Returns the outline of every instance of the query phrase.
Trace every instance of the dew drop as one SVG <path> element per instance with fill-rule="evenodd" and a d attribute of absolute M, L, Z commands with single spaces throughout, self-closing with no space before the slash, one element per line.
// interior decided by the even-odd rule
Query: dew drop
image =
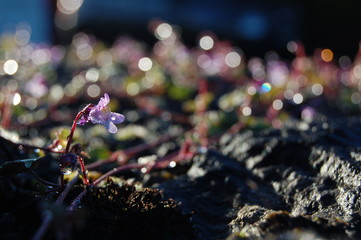
<path fill-rule="evenodd" d="M 59 163 L 60 170 L 64 175 L 68 175 L 72 173 L 75 170 L 77 161 L 77 157 L 75 154 L 71 153 L 67 153 L 62 155 L 61 155 L 58 161 Z"/>
<path fill-rule="evenodd" d="M 65 175 L 68 175 L 72 173 L 73 171 L 74 170 L 70 167 L 62 167 L 64 168 L 60 168 L 61 172 Z"/>
<path fill-rule="evenodd" d="M 207 153 L 208 150 L 207 147 L 199 147 L 198 149 L 198 153 L 203 154 Z"/>
<path fill-rule="evenodd" d="M 169 164 L 169 167 L 172 168 L 176 167 L 177 163 L 175 161 L 171 161 Z"/>

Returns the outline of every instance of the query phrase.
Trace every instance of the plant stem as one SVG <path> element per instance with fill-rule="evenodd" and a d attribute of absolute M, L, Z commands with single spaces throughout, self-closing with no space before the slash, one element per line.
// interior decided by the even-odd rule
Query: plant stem
<path fill-rule="evenodd" d="M 75 210 L 80 204 L 81 200 L 86 194 L 88 190 L 86 189 L 84 189 L 72 202 L 66 209 L 68 212 L 71 212 Z M 90 189 L 92 187 L 91 185 Z"/>
<path fill-rule="evenodd" d="M 87 169 L 93 169 L 107 163 L 118 161 L 120 164 L 125 164 L 128 160 L 130 158 L 139 153 L 153 148 L 160 144 L 170 140 L 178 136 L 167 134 L 160 137 L 160 138 L 155 141 L 148 143 L 144 143 L 124 150 L 120 150 L 113 152 L 109 158 L 105 160 L 100 160 L 86 166 Z M 119 161 L 119 157 L 120 157 L 124 158 L 120 161 Z"/>
<path fill-rule="evenodd" d="M 43 239 L 44 236 L 49 227 L 50 224 L 53 218 L 53 213 L 50 211 L 48 210 L 44 212 L 45 217 L 44 215 L 43 221 L 41 225 L 33 237 L 32 240 L 39 240 Z"/>
<path fill-rule="evenodd" d="M 36 232 L 32 239 L 33 240 L 42 240 L 47 231 L 53 219 L 53 214 L 50 210 L 46 210 L 44 213 L 45 217 L 44 215 L 43 221 L 41 225 Z M 58 205 L 62 204 L 70 190 L 75 184 L 77 182 L 78 178 L 79 175 L 77 174 L 67 185 L 65 189 L 63 191 L 58 197 L 55 203 L 57 205 Z"/>
<path fill-rule="evenodd" d="M 83 159 L 79 156 L 77 156 L 77 158 L 80 164 L 83 177 L 83 180 L 84 184 L 89 185 L 90 185 L 86 172 L 86 170 Z"/>
<path fill-rule="evenodd" d="M 63 202 L 65 199 L 67 195 L 78 180 L 79 176 L 78 172 L 71 181 L 67 183 L 66 187 L 63 191 L 59 196 L 56 201 L 55 204 L 59 204 L 63 203 Z"/>
<path fill-rule="evenodd" d="M 198 85 L 198 95 L 196 99 L 196 101 L 195 114 L 201 119 L 200 121 L 195 128 L 199 136 L 200 142 L 202 148 L 207 149 L 208 147 L 208 139 L 207 134 L 208 136 L 209 126 L 207 120 L 205 117 L 207 108 L 207 99 L 206 99 L 208 91 L 208 84 L 206 80 L 202 78 L 200 78 L 197 83 Z"/>
<path fill-rule="evenodd" d="M 68 153 L 70 148 L 70 146 L 73 140 L 73 136 L 77 125 L 77 123 L 81 117 L 85 112 L 89 110 L 89 108 L 93 106 L 93 104 L 89 104 L 80 111 L 78 113 L 73 121 L 72 128 L 71 126 L 71 131 L 68 137 L 68 141 L 66 146 L 65 153 Z"/>
<path fill-rule="evenodd" d="M 144 167 L 147 167 L 147 164 L 146 164 L 132 163 L 134 164 L 129 164 L 115 168 L 107 172 L 100 177 L 91 184 L 89 189 L 90 189 L 94 187 L 100 183 L 100 182 L 109 177 L 117 173 L 128 170 L 133 169 L 140 169 Z M 179 158 L 179 151 L 170 154 L 160 159 L 155 163 L 146 171 L 149 172 L 154 169 L 161 169 L 166 167 L 169 166 L 170 162 L 174 161 L 178 162 L 184 159 Z M 67 211 L 73 211 L 80 205 L 81 201 L 81 200 L 86 194 L 88 190 L 88 189 L 85 189 L 75 198 L 69 206 L 68 205 Z"/>
<path fill-rule="evenodd" d="M 162 158 L 157 160 L 154 164 L 148 166 L 148 167 L 145 173 L 148 173 L 155 169 L 162 169 L 168 167 L 172 161 L 177 162 L 181 161 L 179 160 L 183 160 L 180 156 L 180 151 L 176 151 L 176 152 L 171 153 L 167 155 Z"/>
<path fill-rule="evenodd" d="M 65 151 L 57 151 L 47 147 L 40 147 L 28 144 L 19 143 L 15 143 L 20 147 L 33 149 L 37 149 L 50 152 L 55 153 L 62 153 Z"/>
<path fill-rule="evenodd" d="M 10 126 L 11 119 L 12 113 L 12 107 L 10 97 L 11 99 L 12 95 L 9 90 L 5 92 L 5 96 L 4 103 L 2 109 L 2 114 L 1 127 L 5 128 L 3 129 L 8 129 Z"/>
<path fill-rule="evenodd" d="M 124 165 L 113 169 L 107 172 L 97 179 L 90 185 L 89 189 L 93 188 L 105 179 L 117 173 L 128 170 L 133 169 L 140 169 L 148 166 L 146 173 L 150 172 L 154 169 L 161 169 L 167 167 L 172 161 L 179 162 L 185 159 L 189 159 L 189 157 L 193 157 L 195 154 L 190 152 L 190 148 L 191 142 L 187 141 L 181 149 L 166 156 L 160 159 L 153 164 L 152 165 L 135 163 Z M 142 144 L 128 149 L 128 154 L 135 154 L 139 152 L 155 146 L 161 143 L 174 137 L 170 135 L 165 135 L 156 141 L 152 143 L 148 144 Z M 68 207 L 66 211 L 74 211 L 80 204 L 82 199 L 87 193 L 88 189 L 85 189 L 76 197 Z M 120 153 L 124 154 L 124 151 L 118 151 L 113 153 L 113 154 L 106 162 L 116 161 L 116 160 Z M 97 167 L 101 165 L 104 160 L 99 163 L 95 162 L 94 164 L 88 166 L 88 169 Z"/>
<path fill-rule="evenodd" d="M 43 179 L 39 176 L 30 168 L 29 170 L 32 175 L 33 176 L 41 183 L 48 186 L 59 187 L 59 185 L 54 183 L 49 182 Z"/>
<path fill-rule="evenodd" d="M 133 163 L 134 164 L 129 164 L 115 168 L 107 172 L 100 177 L 96 180 L 93 182 L 92 186 L 96 186 L 98 184 L 103 180 L 110 176 L 115 174 L 116 173 L 123 171 L 133 169 L 137 169 L 142 168 L 147 164 L 143 164 Z"/>
<path fill-rule="evenodd" d="M 66 147 L 64 153 L 69 153 L 70 147 L 73 140 L 73 136 L 77 125 L 77 123 L 82 116 L 84 114 L 94 105 L 92 104 L 88 104 L 80 111 L 78 113 L 73 121 L 73 122 L 70 133 L 68 137 L 68 139 Z M 83 159 L 79 156 L 77 154 L 77 160 L 78 160 L 81 167 L 81 170 L 83 174 L 83 180 L 86 185 L 89 185 L 89 182 L 86 173 L 86 171 Z M 63 174 L 61 177 L 61 184 L 63 187 Z"/>
<path fill-rule="evenodd" d="M 119 172 L 131 169 L 140 168 L 144 167 L 146 165 L 144 164 L 126 164 L 128 165 L 121 166 L 117 168 L 115 168 L 102 175 L 101 177 L 96 180 L 91 184 L 89 189 L 90 189 L 94 187 L 100 183 L 101 181 L 114 174 Z M 67 208 L 67 211 L 73 211 L 80 205 L 81 201 L 81 200 L 86 194 L 88 190 L 88 189 L 85 189 L 77 196 Z"/>

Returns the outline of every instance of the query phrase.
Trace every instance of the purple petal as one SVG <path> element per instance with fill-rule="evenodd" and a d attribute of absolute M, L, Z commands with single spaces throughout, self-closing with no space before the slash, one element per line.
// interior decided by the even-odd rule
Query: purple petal
<path fill-rule="evenodd" d="M 96 106 L 101 108 L 104 107 L 108 105 L 110 101 L 110 99 L 107 93 L 106 93 L 103 95 L 105 96 L 100 99 L 98 105 Z"/>
<path fill-rule="evenodd" d="M 95 108 L 96 109 L 92 109 L 89 115 L 89 117 L 90 121 L 94 124 L 104 124 L 107 120 L 109 118 L 108 114 L 105 113 L 105 115 L 102 111 Z"/>
<path fill-rule="evenodd" d="M 109 132 L 113 134 L 117 132 L 117 130 L 118 130 L 116 126 L 113 122 L 109 121 L 104 124 L 104 125 Z"/>
<path fill-rule="evenodd" d="M 79 125 L 83 125 L 88 122 L 88 121 L 87 117 L 83 116 L 78 120 L 77 124 Z"/>
<path fill-rule="evenodd" d="M 110 119 L 113 123 L 117 124 L 123 122 L 125 119 L 124 115 L 118 113 L 112 112 L 110 114 Z"/>

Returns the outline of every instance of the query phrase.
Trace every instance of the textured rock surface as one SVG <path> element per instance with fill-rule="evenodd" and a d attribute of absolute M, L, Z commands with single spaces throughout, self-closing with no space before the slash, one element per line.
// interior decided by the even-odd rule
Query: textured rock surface
<path fill-rule="evenodd" d="M 219 151 L 210 151 L 205 155 L 197 159 L 187 175 L 173 181 L 160 185 L 167 195 L 181 202 L 185 211 L 193 211 L 193 222 L 197 236 L 201 239 L 218 239 L 243 237 L 271 239 L 280 236 L 290 239 L 303 236 L 324 238 L 355 239 L 361 238 L 360 221 L 361 148 L 361 119 L 335 120 L 321 119 L 312 123 L 298 122 L 290 122 L 281 130 L 272 129 L 264 131 L 246 130 L 234 135 L 227 135 L 222 138 L 218 147 Z"/>
<path fill-rule="evenodd" d="M 181 206 L 185 212 L 193 212 L 192 220 L 196 234 L 199 239 L 224 239 L 231 233 L 228 225 L 236 216 L 236 209 L 240 208 L 242 204 L 246 203 L 251 204 L 258 204 L 272 208 L 281 209 L 282 205 L 282 201 L 273 191 L 271 185 L 267 184 L 262 185 L 259 179 L 251 175 L 249 171 L 233 159 L 224 156 L 214 151 L 210 151 L 209 153 L 196 159 L 194 164 L 189 170 L 187 175 L 174 180 L 157 186 L 165 191 L 166 196 L 171 197 L 181 202 Z"/>

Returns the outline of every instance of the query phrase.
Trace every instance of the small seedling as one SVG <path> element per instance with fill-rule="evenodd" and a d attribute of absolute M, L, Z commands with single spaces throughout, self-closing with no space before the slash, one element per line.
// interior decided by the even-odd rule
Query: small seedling
<path fill-rule="evenodd" d="M 77 125 L 83 125 L 88 122 L 92 122 L 94 124 L 103 124 L 107 130 L 111 133 L 116 133 L 118 129 L 115 124 L 123 122 L 125 118 L 122 114 L 111 112 L 110 108 L 108 105 L 110 101 L 109 95 L 105 93 L 103 97 L 99 101 L 98 105 L 89 104 L 78 113 L 75 118 L 72 125 L 67 144 L 65 150 L 58 159 L 59 166 L 62 173 L 61 178 L 61 183 L 63 186 L 63 176 L 72 173 L 76 168 L 76 163 L 79 162 L 81 168 L 83 179 L 84 184 L 90 185 L 87 175 L 85 166 L 83 158 L 79 154 L 79 149 L 78 145 L 71 146 L 73 140 L 73 136 Z"/>

